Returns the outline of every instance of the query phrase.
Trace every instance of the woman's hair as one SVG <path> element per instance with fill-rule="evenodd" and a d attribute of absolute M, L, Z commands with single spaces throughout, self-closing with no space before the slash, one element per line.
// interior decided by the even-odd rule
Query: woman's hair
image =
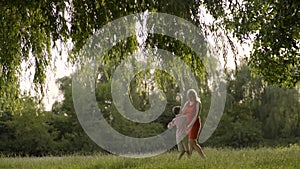
<path fill-rule="evenodd" d="M 196 101 L 198 101 L 200 104 L 201 102 L 201 101 L 197 94 L 196 90 L 194 89 L 190 89 L 187 91 L 187 95 L 192 94 L 194 97 L 195 95 Z"/>

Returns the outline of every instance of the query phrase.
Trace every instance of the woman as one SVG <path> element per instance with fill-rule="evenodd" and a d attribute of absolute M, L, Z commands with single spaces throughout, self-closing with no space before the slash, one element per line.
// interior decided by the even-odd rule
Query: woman
<path fill-rule="evenodd" d="M 193 89 L 189 89 L 187 93 L 188 99 L 188 101 L 186 102 L 182 111 L 182 113 L 186 115 L 187 117 L 188 130 L 189 146 L 189 152 L 191 156 L 193 149 L 195 149 L 203 159 L 205 156 L 200 146 L 197 142 L 197 138 L 198 139 L 201 127 L 201 121 L 200 117 L 201 107 L 202 107 L 200 99 L 197 95 L 196 91 Z"/>

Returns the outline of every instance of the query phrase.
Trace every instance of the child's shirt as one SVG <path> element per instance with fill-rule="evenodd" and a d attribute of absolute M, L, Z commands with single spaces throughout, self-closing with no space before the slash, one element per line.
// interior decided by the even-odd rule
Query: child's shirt
<path fill-rule="evenodd" d="M 183 114 L 179 114 L 174 118 L 173 119 L 168 125 L 168 128 L 171 128 L 176 125 L 177 130 L 176 131 L 176 139 L 177 145 L 187 134 L 187 116 Z"/>

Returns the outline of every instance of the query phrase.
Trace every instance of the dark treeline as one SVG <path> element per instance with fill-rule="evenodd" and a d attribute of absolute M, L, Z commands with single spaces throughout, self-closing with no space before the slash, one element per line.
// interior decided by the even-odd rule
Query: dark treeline
<path fill-rule="evenodd" d="M 233 77 L 228 79 L 227 84 L 227 95 L 225 109 L 222 119 L 216 131 L 207 143 L 208 145 L 217 146 L 247 147 L 248 146 L 283 146 L 299 142 L 300 132 L 300 100 L 299 89 L 293 88 L 281 88 L 264 84 L 262 79 L 258 77 L 252 77 L 249 68 L 244 65 L 238 68 L 237 73 L 232 72 Z"/>
<path fill-rule="evenodd" d="M 276 146 L 287 145 L 293 143 L 299 143 L 300 133 L 300 105 L 299 101 L 300 97 L 299 92 L 295 89 L 288 89 L 265 85 L 260 77 L 253 78 L 248 67 L 243 65 L 239 67 L 238 71 L 229 73 L 227 84 L 227 97 L 225 109 L 221 122 L 213 135 L 203 146 L 223 147 L 228 146 L 236 148 L 247 147 Z M 33 99 L 24 95 L 21 105 L 22 108 L 15 112 L 1 111 L 0 124 L 0 152 L 4 155 L 32 155 L 36 156 L 51 155 L 62 155 L 78 153 L 83 154 L 88 154 L 96 152 L 105 152 L 86 135 L 78 121 L 73 105 L 72 94 L 72 82 L 71 77 L 65 77 L 57 81 L 64 96 L 64 100 L 53 105 L 52 111 L 42 111 Z M 111 84 L 104 76 L 97 81 L 96 93 L 96 97 L 98 104 L 103 116 L 112 127 L 119 132 L 125 135 L 139 138 L 153 136 L 158 134 L 166 130 L 166 125 L 173 117 L 171 110 L 172 106 L 176 105 L 180 105 L 180 100 L 176 99 L 177 91 L 176 84 L 163 82 L 169 85 L 163 89 L 166 95 L 168 103 L 166 109 L 158 119 L 148 124 L 142 124 L 133 122 L 122 117 L 114 106 L 111 95 Z M 142 111 L 147 109 L 150 105 L 149 101 L 145 92 L 137 90 L 131 90 L 131 96 L 132 102 L 136 108 Z M 210 93 L 207 86 L 200 86 L 202 93 L 199 93 L 203 103 L 202 118 L 202 124 L 204 124 L 210 105 Z M 138 82 L 134 80 L 131 84 L 131 88 L 134 89 Z"/>

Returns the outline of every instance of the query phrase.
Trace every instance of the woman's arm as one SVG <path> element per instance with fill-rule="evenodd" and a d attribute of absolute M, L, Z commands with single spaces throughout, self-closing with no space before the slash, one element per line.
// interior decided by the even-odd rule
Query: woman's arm
<path fill-rule="evenodd" d="M 197 116 L 199 116 L 200 117 L 202 106 L 201 102 L 197 102 L 196 108 Z"/>

